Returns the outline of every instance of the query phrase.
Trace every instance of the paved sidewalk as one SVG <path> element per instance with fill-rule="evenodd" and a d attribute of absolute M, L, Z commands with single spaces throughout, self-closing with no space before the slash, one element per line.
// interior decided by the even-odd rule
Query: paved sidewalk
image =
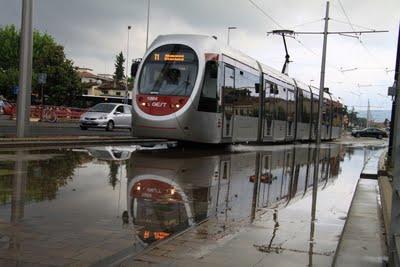
<path fill-rule="evenodd" d="M 383 224 L 380 211 L 380 207 L 378 203 L 377 180 L 360 179 L 356 191 L 350 210 L 349 214 L 336 255 L 334 262 L 334 266 L 383 266 L 383 262 L 386 254 L 383 232 Z"/>

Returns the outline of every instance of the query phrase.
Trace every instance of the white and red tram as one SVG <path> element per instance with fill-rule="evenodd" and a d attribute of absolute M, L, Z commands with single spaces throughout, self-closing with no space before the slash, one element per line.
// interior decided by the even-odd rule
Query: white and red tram
<path fill-rule="evenodd" d="M 132 65 L 132 75 L 136 77 L 133 98 L 133 135 L 143 137 L 155 137 L 205 143 L 266 142 L 290 142 L 296 140 L 311 140 L 315 138 L 318 104 L 318 90 L 279 72 L 223 44 L 211 37 L 198 35 L 164 35 L 157 38 L 149 48 L 139 66 Z M 322 140 L 335 139 L 341 137 L 342 117 L 342 103 L 328 93 L 324 93 Z"/>

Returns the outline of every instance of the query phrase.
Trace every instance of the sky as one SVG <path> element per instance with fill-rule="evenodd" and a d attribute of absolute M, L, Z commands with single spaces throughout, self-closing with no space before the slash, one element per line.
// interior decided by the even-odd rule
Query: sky
<path fill-rule="evenodd" d="M 149 44 L 160 34 L 180 33 L 214 35 L 222 42 L 227 42 L 227 27 L 238 27 L 230 33 L 230 45 L 265 64 L 280 70 L 284 61 L 284 49 L 281 36 L 267 35 L 269 31 L 277 29 L 288 29 L 298 31 L 323 31 L 326 1 L 316 0 L 200 0 L 150 0 Z M 391 109 L 391 98 L 387 96 L 387 88 L 393 84 L 398 31 L 400 19 L 400 0 L 331 0 L 330 5 L 329 31 L 354 31 L 372 29 L 390 31 L 386 33 L 363 34 L 359 39 L 340 35 L 328 35 L 327 64 L 325 85 L 348 106 L 360 110 L 366 110 L 369 98 L 371 109 Z M 72 59 L 77 66 L 91 68 L 97 73 L 114 73 L 115 55 L 121 50 L 126 56 L 127 46 L 128 25 L 131 25 L 129 48 L 129 59 L 141 58 L 145 51 L 147 8 L 148 0 L 120 0 L 116 1 L 98 0 L 34 0 L 34 27 L 39 30 L 51 34 L 65 49 L 67 56 Z M 308 84 L 319 86 L 321 63 L 322 35 L 297 35 L 287 41 L 292 62 L 289 67 L 289 75 Z M 14 24 L 20 27 L 21 15 L 21 0 L 0 0 L 0 27 L 9 24 Z"/>

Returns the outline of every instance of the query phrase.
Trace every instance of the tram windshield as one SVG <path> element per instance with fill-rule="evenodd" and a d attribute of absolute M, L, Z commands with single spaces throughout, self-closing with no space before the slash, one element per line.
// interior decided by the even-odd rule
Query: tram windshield
<path fill-rule="evenodd" d="M 141 94 L 169 95 L 182 96 L 189 96 L 193 90 L 197 75 L 198 69 L 198 59 L 194 50 L 184 45 L 174 44 L 162 46 L 156 49 L 146 58 L 140 76 L 138 89 Z"/>

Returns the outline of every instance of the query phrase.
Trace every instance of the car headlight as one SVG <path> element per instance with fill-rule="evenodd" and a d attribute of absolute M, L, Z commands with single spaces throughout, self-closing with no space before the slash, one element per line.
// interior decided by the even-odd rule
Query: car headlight
<path fill-rule="evenodd" d="M 102 116 L 98 119 L 101 120 L 106 120 L 107 118 L 107 116 Z"/>

